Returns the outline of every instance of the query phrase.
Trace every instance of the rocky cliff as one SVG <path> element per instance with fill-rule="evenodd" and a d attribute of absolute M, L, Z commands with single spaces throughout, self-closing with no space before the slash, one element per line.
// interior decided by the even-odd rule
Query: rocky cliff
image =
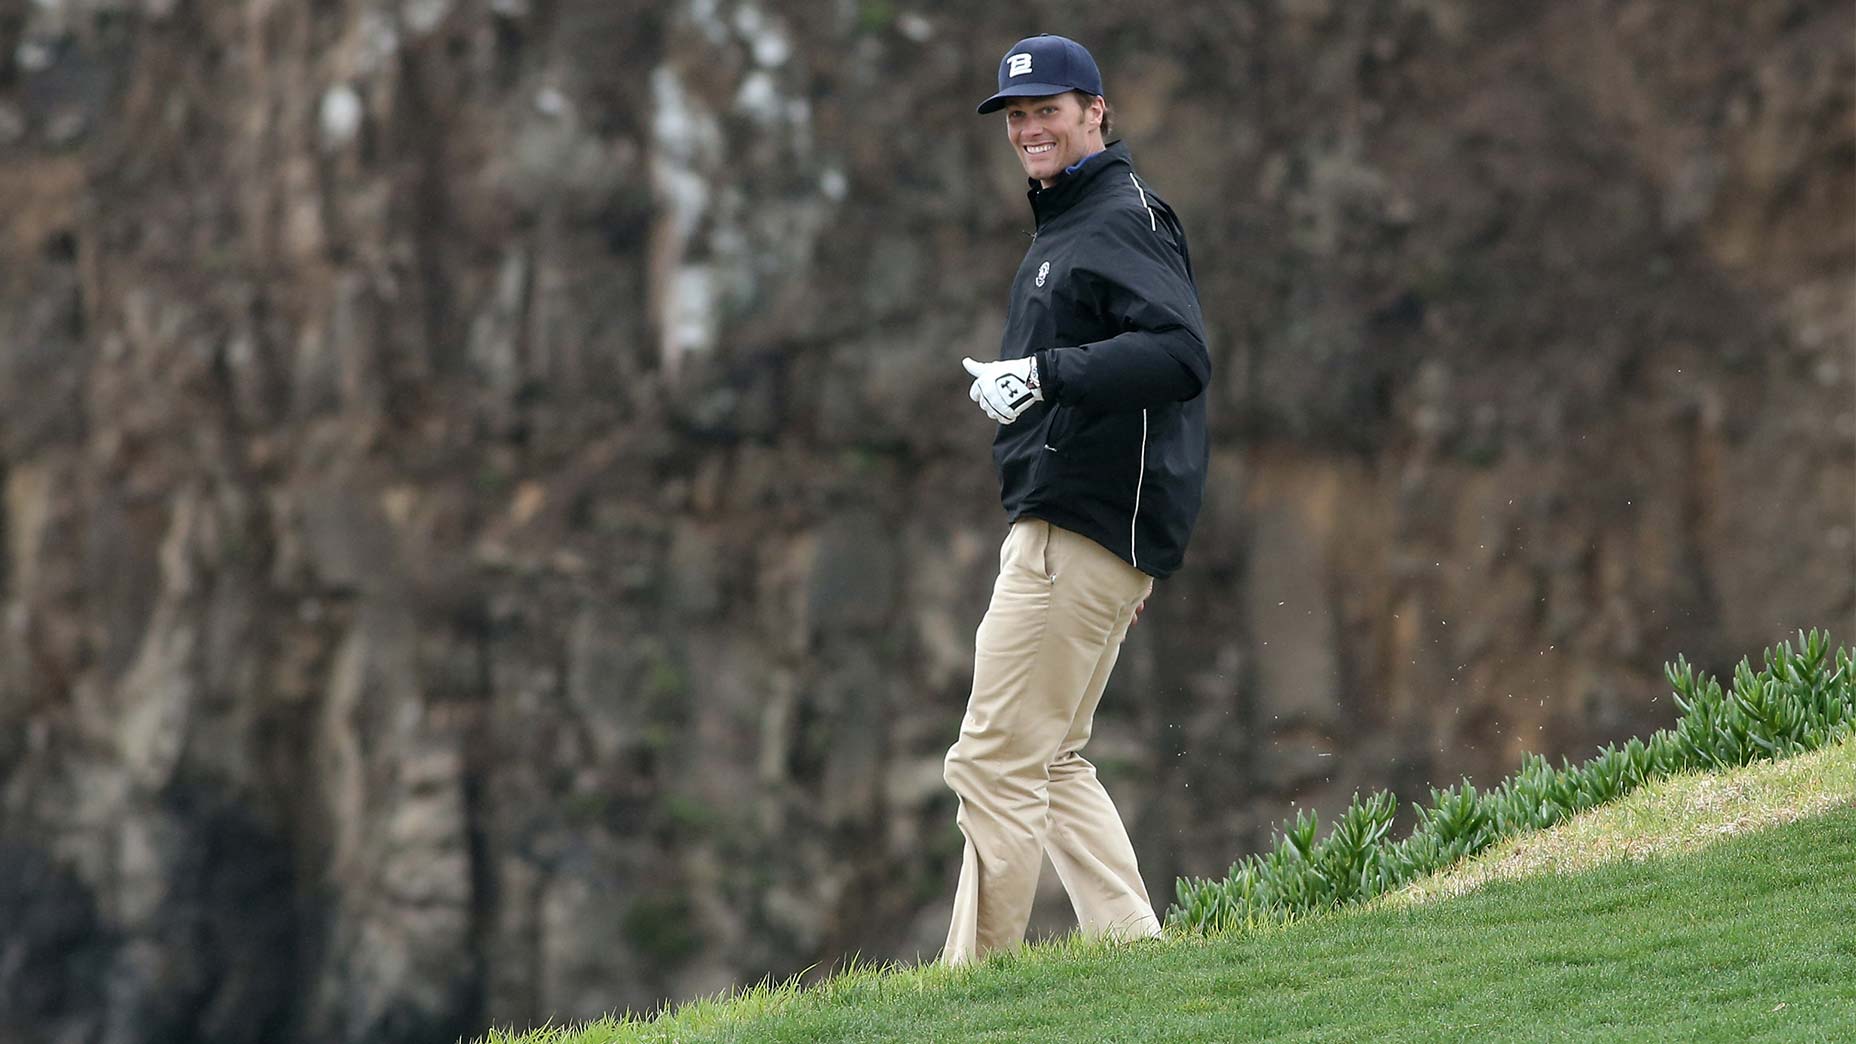
<path fill-rule="evenodd" d="M 1354 789 L 1500 777 L 1528 750 L 1572 754 L 1670 720 L 1659 667 L 1679 651 L 1716 670 L 1801 626 L 1856 635 L 1856 16 L 1843 0 L 1495 5 L 1446 0 L 1102 6 L 597 0 L 0 0 L 0 1040 L 419 1042 L 685 997 L 839 958 L 933 955 L 960 854 L 939 762 L 957 727 L 1003 520 L 959 357 L 996 351 L 1005 288 L 1031 223 L 999 124 L 973 116 L 1003 46 L 1045 28 L 1091 44 L 1138 164 L 1185 218 L 1214 343 L 1212 484 L 1186 570 L 1160 587 L 1122 660 L 1092 746 L 1164 906 L 1175 873 L 1217 873 L 1298 802 L 1334 812 Z M 1062 927 L 1061 893 L 1043 899 L 1038 924 Z"/>

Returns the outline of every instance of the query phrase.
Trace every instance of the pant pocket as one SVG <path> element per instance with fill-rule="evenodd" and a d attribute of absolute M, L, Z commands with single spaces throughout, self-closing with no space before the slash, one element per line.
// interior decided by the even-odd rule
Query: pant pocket
<path fill-rule="evenodd" d="M 1048 583 L 1053 579 L 1050 545 L 1053 528 L 1044 520 L 1027 518 L 1013 524 L 1001 549 L 1000 560 L 1000 575 L 1016 570 Z"/>

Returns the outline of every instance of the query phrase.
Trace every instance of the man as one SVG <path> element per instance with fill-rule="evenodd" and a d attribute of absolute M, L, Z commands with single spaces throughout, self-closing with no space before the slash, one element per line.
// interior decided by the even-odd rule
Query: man
<path fill-rule="evenodd" d="M 1110 119 L 1096 63 L 1084 47 L 1061 36 L 1022 39 L 999 63 L 998 92 L 978 107 L 982 114 L 1004 109 L 1007 136 L 1028 177 L 1037 231 L 1013 282 L 1000 361 L 965 360 L 972 398 L 999 426 L 992 451 L 1010 524 L 989 609 L 977 632 L 974 685 L 960 735 L 945 759 L 945 779 L 961 800 L 958 821 L 966 840 L 952 923 L 941 960 L 956 965 L 1022 943 L 1045 851 L 1058 871 L 1085 933 L 1127 939 L 1159 935 L 1160 927 L 1120 816 L 1081 751 L 1125 634 L 1158 579 L 1179 567 L 1199 507 L 1207 458 L 1203 392 L 1211 370 L 1184 234 L 1173 212 L 1135 172 L 1125 144 L 1103 144 Z"/>

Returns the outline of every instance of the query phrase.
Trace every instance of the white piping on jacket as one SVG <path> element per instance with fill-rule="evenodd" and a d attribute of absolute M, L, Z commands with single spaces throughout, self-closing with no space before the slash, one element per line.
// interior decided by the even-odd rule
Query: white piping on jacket
<path fill-rule="evenodd" d="M 1133 512 L 1130 525 L 1130 564 L 1138 568 L 1135 540 L 1142 486 L 1144 482 L 1145 448 L 1147 438 L 1148 422 L 1147 409 L 1142 409 L 1142 434 L 1140 456 L 1140 467 L 1137 477 L 1137 486 Z"/>
<path fill-rule="evenodd" d="M 1150 218 L 1150 230 L 1157 230 L 1157 221 L 1150 205 L 1147 203 L 1144 192 L 1138 180 L 1134 174 L 1130 172 L 1130 178 L 1135 185 L 1140 196 L 1142 204 L 1148 211 Z"/>

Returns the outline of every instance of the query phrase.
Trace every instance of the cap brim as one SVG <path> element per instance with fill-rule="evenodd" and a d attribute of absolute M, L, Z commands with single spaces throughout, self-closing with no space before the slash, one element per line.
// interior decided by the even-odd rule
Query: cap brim
<path fill-rule="evenodd" d="M 1041 83 L 1023 83 L 1012 85 L 992 96 L 978 106 L 976 111 L 980 114 L 987 114 L 1004 107 L 1009 99 L 1017 97 L 1039 97 L 1052 96 L 1067 93 L 1075 89 L 1064 85 Z"/>

